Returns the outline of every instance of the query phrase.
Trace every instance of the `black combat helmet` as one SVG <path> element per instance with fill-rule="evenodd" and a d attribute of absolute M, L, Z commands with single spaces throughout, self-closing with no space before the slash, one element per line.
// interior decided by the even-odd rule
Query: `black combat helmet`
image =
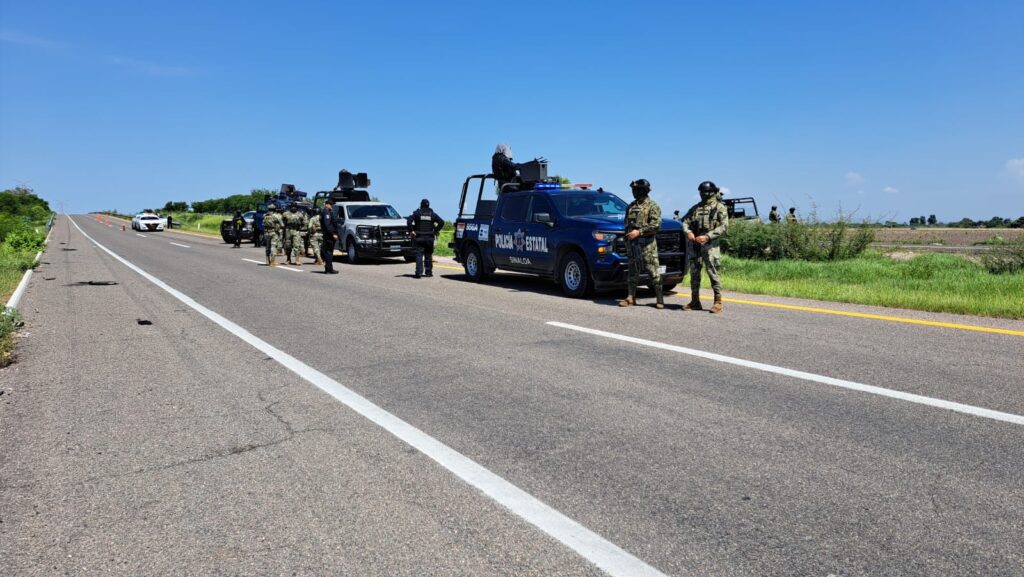
<path fill-rule="evenodd" d="M 420 208 L 422 209 L 429 208 L 430 204 L 428 199 L 425 198 L 421 200 L 420 204 Z"/>
<path fill-rule="evenodd" d="M 702 200 L 706 200 L 715 197 L 720 191 L 719 187 L 711 181 L 703 181 L 698 187 L 698 191 Z"/>

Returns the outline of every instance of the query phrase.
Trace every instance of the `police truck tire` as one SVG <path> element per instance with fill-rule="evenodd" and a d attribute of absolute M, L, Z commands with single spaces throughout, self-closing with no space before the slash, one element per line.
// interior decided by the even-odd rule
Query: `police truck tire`
<path fill-rule="evenodd" d="M 487 274 L 479 248 L 474 245 L 470 245 L 466 250 L 463 259 L 465 273 L 469 280 L 473 282 L 480 282 L 487 278 Z"/>
<path fill-rule="evenodd" d="M 674 283 L 670 284 L 663 284 L 663 292 L 666 294 L 672 291 L 676 288 L 677 284 L 678 283 Z"/>
<path fill-rule="evenodd" d="M 348 264 L 353 265 L 357 264 L 359 261 L 358 251 L 357 250 L 355 241 L 353 239 L 349 239 L 346 244 L 346 252 L 347 260 Z"/>
<path fill-rule="evenodd" d="M 590 280 L 588 268 L 584 259 L 578 252 L 573 251 L 567 253 L 562 257 L 558 270 L 558 279 L 564 294 L 574 298 L 580 298 L 585 296 L 590 292 L 592 285 Z"/>
<path fill-rule="evenodd" d="M 222 234 L 222 238 L 224 243 L 231 243 L 234 241 L 234 237 L 230 237 L 226 234 Z"/>

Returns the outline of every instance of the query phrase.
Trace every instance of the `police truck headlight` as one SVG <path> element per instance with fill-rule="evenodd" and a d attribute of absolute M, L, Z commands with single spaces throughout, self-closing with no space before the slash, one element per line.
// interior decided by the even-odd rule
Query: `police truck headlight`
<path fill-rule="evenodd" d="M 361 240 L 367 240 L 371 237 L 372 226 L 357 226 L 357 234 Z"/>
<path fill-rule="evenodd" d="M 609 242 L 614 242 L 617 237 L 617 233 L 613 232 L 597 231 L 593 231 L 592 235 L 595 240 Z"/>

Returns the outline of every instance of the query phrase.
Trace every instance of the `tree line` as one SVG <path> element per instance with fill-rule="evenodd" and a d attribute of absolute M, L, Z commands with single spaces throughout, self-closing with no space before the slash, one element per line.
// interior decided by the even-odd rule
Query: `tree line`
<path fill-rule="evenodd" d="M 1007 218 L 995 216 L 987 220 L 974 220 L 966 217 L 954 222 L 940 223 L 934 214 L 927 217 L 922 216 L 918 217 L 913 217 L 905 224 L 892 221 L 885 221 L 882 225 L 886 227 L 913 226 L 938 226 L 950 228 L 1024 228 L 1024 216 L 1018 218 L 1014 220 Z"/>
<path fill-rule="evenodd" d="M 197 213 L 233 213 L 237 211 L 244 212 L 254 210 L 263 202 L 266 195 L 275 195 L 276 191 L 261 188 L 252 190 L 249 194 L 239 194 L 226 197 L 197 201 L 190 203 L 183 201 L 170 201 L 165 204 L 162 210 L 166 213 L 175 212 L 186 212 L 190 210 Z"/>

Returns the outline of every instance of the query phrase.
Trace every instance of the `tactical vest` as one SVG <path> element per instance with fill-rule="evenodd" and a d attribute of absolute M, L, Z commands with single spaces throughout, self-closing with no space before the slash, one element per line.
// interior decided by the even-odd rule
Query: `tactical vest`
<path fill-rule="evenodd" d="M 650 220 L 651 212 L 654 206 L 654 201 L 649 199 L 642 204 L 636 201 L 630 204 L 627 210 L 626 223 L 626 230 L 641 229 Z M 645 237 L 653 237 L 657 233 L 653 234 L 647 233 Z"/>
<path fill-rule="evenodd" d="M 722 221 L 722 211 L 724 211 L 724 206 L 718 202 L 711 202 L 709 203 L 701 203 L 695 209 L 689 223 L 690 228 L 697 236 L 705 234 L 721 225 Z"/>
<path fill-rule="evenodd" d="M 293 213 L 290 211 L 284 214 L 284 224 L 288 230 L 302 230 L 302 215 L 297 211 Z"/>
<path fill-rule="evenodd" d="M 434 234 L 433 210 L 429 208 L 422 208 L 416 211 L 416 216 L 414 224 L 414 229 L 417 234 Z"/>

